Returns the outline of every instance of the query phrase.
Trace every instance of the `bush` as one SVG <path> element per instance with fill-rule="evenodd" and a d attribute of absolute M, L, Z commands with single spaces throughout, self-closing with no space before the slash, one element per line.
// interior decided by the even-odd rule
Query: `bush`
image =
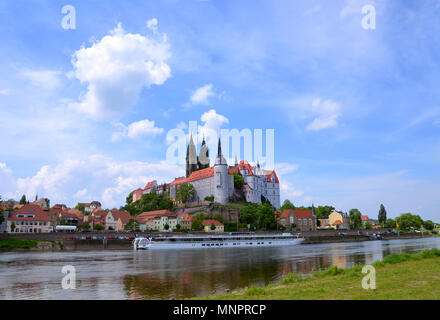
<path fill-rule="evenodd" d="M 205 197 L 204 201 L 205 200 L 206 201 L 213 202 L 214 200 L 214 195 L 209 196 Z"/>
<path fill-rule="evenodd" d="M 256 287 L 252 287 L 248 289 L 247 289 L 244 294 L 248 296 L 255 296 L 262 295 L 266 294 L 266 290 L 264 288 Z"/>

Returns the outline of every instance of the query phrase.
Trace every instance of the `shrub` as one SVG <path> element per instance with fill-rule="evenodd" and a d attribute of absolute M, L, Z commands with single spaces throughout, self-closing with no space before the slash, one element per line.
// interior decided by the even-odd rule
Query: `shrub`
<path fill-rule="evenodd" d="M 262 295 L 266 294 L 266 290 L 264 288 L 256 287 L 252 287 L 248 289 L 247 289 L 244 294 L 248 296 L 253 296 Z"/>

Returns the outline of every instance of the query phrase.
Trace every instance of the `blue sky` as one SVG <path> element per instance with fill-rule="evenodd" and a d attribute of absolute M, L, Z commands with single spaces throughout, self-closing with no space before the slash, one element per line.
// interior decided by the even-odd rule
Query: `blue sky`
<path fill-rule="evenodd" d="M 440 100 L 440 21 L 440 1 L 411 2 L 370 0 L 300 1 L 143 1 L 69 1 L 3 1 L 0 5 L 0 72 L 0 122 L 2 147 L 0 153 L 0 194 L 4 198 L 37 195 L 50 198 L 52 202 L 73 205 L 79 201 L 99 200 L 107 207 L 120 207 L 129 192 L 154 178 L 164 182 L 183 174 L 183 167 L 166 163 L 167 132 L 175 127 L 184 128 L 191 120 L 206 128 L 275 129 L 275 166 L 281 178 L 282 200 L 288 198 L 297 205 L 330 204 L 341 210 L 358 209 L 375 218 L 382 202 L 392 217 L 404 212 L 416 213 L 427 219 L 439 220 Z M 61 8 L 68 3 L 76 8 L 76 30 L 66 30 L 61 27 Z M 376 9 L 376 30 L 362 29 L 362 6 L 372 4 Z"/>

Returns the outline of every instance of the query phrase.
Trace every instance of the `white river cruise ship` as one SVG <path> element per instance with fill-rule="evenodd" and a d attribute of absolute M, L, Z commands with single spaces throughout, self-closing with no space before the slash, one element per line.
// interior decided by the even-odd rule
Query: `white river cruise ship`
<path fill-rule="evenodd" d="M 304 239 L 297 234 L 293 235 L 289 233 L 282 233 L 284 234 L 258 235 L 239 234 L 231 235 L 194 236 L 190 235 L 186 236 L 156 237 L 136 237 L 133 242 L 133 249 L 136 250 L 169 249 L 181 249 L 216 248 L 233 248 L 256 247 L 289 246 L 300 244 Z"/>

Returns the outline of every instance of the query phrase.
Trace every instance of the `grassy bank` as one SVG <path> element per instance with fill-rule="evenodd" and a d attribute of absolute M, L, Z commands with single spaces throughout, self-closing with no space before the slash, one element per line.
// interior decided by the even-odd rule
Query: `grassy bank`
<path fill-rule="evenodd" d="M 6 251 L 18 249 L 28 249 L 37 248 L 38 246 L 38 242 L 54 242 L 51 240 L 31 240 L 23 239 L 11 238 L 7 238 L 5 239 L 0 239 L 0 252 L 2 251 Z"/>
<path fill-rule="evenodd" d="M 286 274 L 279 283 L 271 284 L 263 288 L 257 287 L 236 290 L 231 293 L 194 298 L 197 299 L 210 299 L 231 300 L 240 299 L 245 300 L 249 299 L 278 300 L 301 300 L 366 299 L 440 299 L 440 250 L 434 249 L 414 254 L 392 254 L 373 264 L 376 270 L 376 290 L 366 290 L 362 288 L 362 279 L 366 275 L 362 273 L 362 266 L 357 266 L 347 269 L 341 269 L 334 266 L 322 271 L 316 272 L 307 277 L 297 274 Z"/>

